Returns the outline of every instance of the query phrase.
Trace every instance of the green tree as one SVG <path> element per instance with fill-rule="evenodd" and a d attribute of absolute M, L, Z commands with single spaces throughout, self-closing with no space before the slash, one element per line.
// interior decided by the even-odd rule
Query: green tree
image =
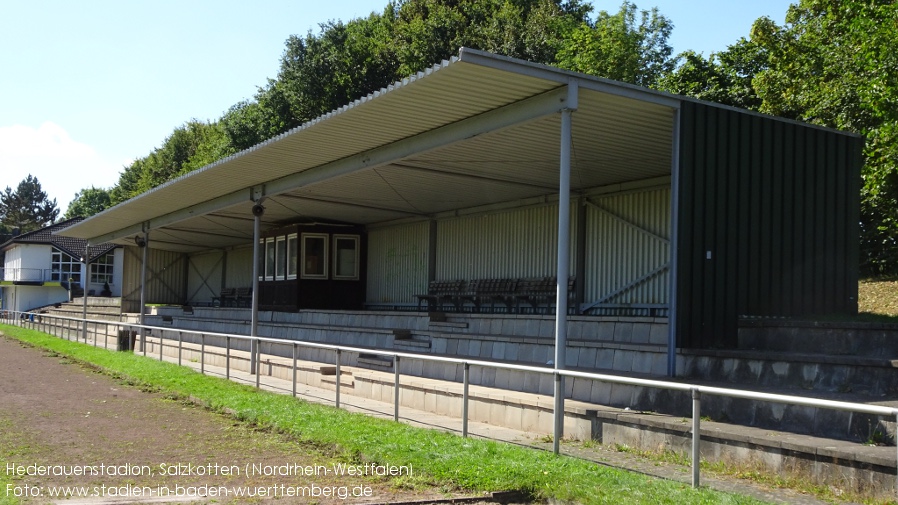
<path fill-rule="evenodd" d="M 759 109 L 765 112 L 859 133 L 866 137 L 861 204 L 861 244 L 862 266 L 867 273 L 898 273 L 898 50 L 898 3 L 884 0 L 803 0 L 789 8 L 785 25 L 779 26 L 765 17 L 756 21 L 752 29 L 752 41 L 768 52 L 768 67 L 755 76 L 753 84 L 762 102 Z"/>
<path fill-rule="evenodd" d="M 591 54 L 592 61 L 601 61 L 601 65 L 574 69 L 590 72 L 613 68 L 624 58 L 630 66 L 621 75 L 598 74 L 638 83 L 653 82 L 659 72 L 671 65 L 666 40 L 672 25 L 656 11 L 642 12 L 642 24 L 635 24 L 636 6 L 625 2 L 616 17 L 603 12 L 594 24 L 588 19 L 593 7 L 581 0 L 401 0 L 389 2 L 383 12 L 347 22 L 335 21 L 322 24 L 319 33 L 288 37 L 277 76 L 258 89 L 253 99 L 235 104 L 215 123 L 191 121 L 176 129 L 159 148 L 125 168 L 110 193 L 112 204 L 124 201 L 180 175 L 260 143 L 336 109 L 455 54 L 462 45 L 547 64 L 553 64 L 561 50 L 576 51 L 568 43 L 573 32 L 620 31 L 604 42 L 608 47 L 622 41 L 629 43 L 619 54 Z M 642 64 L 647 70 L 635 69 Z"/>
<path fill-rule="evenodd" d="M 18 228 L 21 233 L 37 230 L 54 222 L 59 214 L 55 199 L 50 200 L 37 178 L 29 174 L 13 191 L 9 186 L 0 195 L 0 223 L 9 228 Z"/>
<path fill-rule="evenodd" d="M 693 51 L 686 51 L 678 56 L 679 63 L 676 69 L 660 78 L 657 84 L 658 89 L 701 99 L 752 110 L 758 110 L 762 103 L 753 84 L 754 77 L 767 68 L 768 55 L 765 49 L 750 40 L 743 38 L 723 51 L 711 54 L 707 59 Z"/>
<path fill-rule="evenodd" d="M 91 188 L 86 188 L 76 193 L 74 199 L 70 202 L 64 217 L 68 219 L 76 217 L 89 217 L 99 213 L 111 206 L 111 196 L 108 190 L 91 186 Z"/>
<path fill-rule="evenodd" d="M 655 87 L 661 78 L 673 70 L 676 62 L 672 56 L 672 48 L 667 42 L 674 25 L 656 9 L 639 11 L 636 5 L 625 1 L 616 15 L 601 10 L 594 23 L 583 23 L 575 29 L 556 56 L 558 66 L 575 71 L 648 87 Z"/>
<path fill-rule="evenodd" d="M 111 204 L 116 204 L 145 192 L 171 179 L 218 160 L 236 151 L 230 144 L 227 134 L 221 124 L 192 120 L 175 129 L 162 145 L 145 157 L 137 160 L 123 170 L 115 187 L 110 192 Z"/>

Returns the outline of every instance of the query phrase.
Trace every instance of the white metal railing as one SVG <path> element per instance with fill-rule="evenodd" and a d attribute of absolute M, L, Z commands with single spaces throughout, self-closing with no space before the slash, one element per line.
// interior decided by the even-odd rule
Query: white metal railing
<path fill-rule="evenodd" d="M 104 327 L 104 347 L 108 348 L 109 326 L 128 331 L 127 339 L 139 329 L 143 355 L 147 356 L 145 331 L 159 331 L 159 361 L 163 360 L 164 332 L 178 332 L 178 365 L 182 364 L 183 334 L 198 335 L 200 340 L 200 372 L 205 373 L 205 350 L 207 337 L 223 340 L 225 344 L 225 376 L 230 380 L 231 339 L 249 341 L 251 352 L 250 373 L 255 376 L 255 386 L 259 388 L 261 372 L 260 343 L 268 343 L 292 347 L 292 395 L 297 396 L 297 347 L 335 351 L 336 368 L 335 387 L 335 406 L 340 409 L 341 371 L 341 357 L 344 352 L 390 356 L 394 358 L 394 420 L 399 421 L 400 403 L 400 360 L 408 359 L 463 365 L 462 436 L 468 437 L 470 366 L 530 372 L 555 376 L 557 381 L 561 377 L 581 378 L 611 383 L 649 387 L 692 393 L 692 485 L 697 488 L 700 483 L 700 448 L 701 400 L 702 394 L 846 411 L 892 417 L 898 424 L 898 408 L 760 392 L 613 375 L 564 370 L 542 367 L 400 352 L 386 350 L 231 334 L 144 325 L 113 321 L 92 320 L 26 312 L 0 311 L 0 321 L 40 330 L 53 335 L 88 343 L 89 326 L 93 324 L 93 345 L 98 346 L 97 339 L 100 326 Z M 896 492 L 898 492 L 898 475 L 896 475 Z M 896 444 L 896 458 L 898 458 L 898 444 Z"/>
<path fill-rule="evenodd" d="M 0 268 L 0 280 L 4 281 L 19 282 L 44 282 L 51 281 L 54 273 L 51 269 L 27 268 L 5 268 Z M 58 277 L 58 272 L 54 272 L 56 273 Z"/>

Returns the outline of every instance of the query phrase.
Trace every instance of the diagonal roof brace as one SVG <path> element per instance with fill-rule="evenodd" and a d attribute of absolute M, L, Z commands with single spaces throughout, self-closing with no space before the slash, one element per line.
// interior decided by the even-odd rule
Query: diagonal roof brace
<path fill-rule="evenodd" d="M 156 229 L 207 213 L 219 211 L 232 206 L 247 202 L 257 196 L 256 188 L 264 187 L 264 194 L 269 197 L 292 190 L 363 170 L 385 165 L 415 154 L 446 146 L 486 133 L 496 131 L 571 108 L 568 102 L 570 95 L 568 85 L 562 85 L 547 92 L 453 123 L 367 151 L 267 182 L 261 181 L 253 187 L 240 190 L 213 198 L 207 201 L 152 218 L 145 222 L 147 229 Z M 142 222 L 90 239 L 94 242 L 112 241 L 144 231 Z"/>

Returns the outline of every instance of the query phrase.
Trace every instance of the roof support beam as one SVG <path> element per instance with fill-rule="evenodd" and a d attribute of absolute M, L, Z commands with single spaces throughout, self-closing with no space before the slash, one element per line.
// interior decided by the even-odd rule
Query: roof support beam
<path fill-rule="evenodd" d="M 499 130 L 558 112 L 568 107 L 568 86 L 562 85 L 556 89 L 432 130 L 345 158 L 225 195 L 151 219 L 147 222 L 148 228 L 139 223 L 90 239 L 95 243 L 111 241 L 150 229 L 156 229 L 204 214 L 220 211 L 229 207 L 256 200 L 261 196 L 272 196 L 359 171 L 385 165 L 415 154 L 450 145 L 483 134 Z"/>
<path fill-rule="evenodd" d="M 301 194 L 282 194 L 277 197 L 286 199 L 331 204 L 339 206 L 349 207 L 372 210 L 397 213 L 406 216 L 419 217 L 427 215 L 419 212 L 411 212 L 407 210 L 388 207 L 353 203 L 349 201 L 341 201 L 330 198 Z"/>
<path fill-rule="evenodd" d="M 407 170 L 418 171 L 428 173 L 436 173 L 453 177 L 471 179 L 481 181 L 499 182 L 506 184 L 543 190 L 555 191 L 557 188 L 553 186 L 549 186 L 527 182 L 520 179 L 514 180 L 504 177 L 495 177 L 463 173 L 445 169 L 420 166 L 413 165 L 405 162 L 391 164 L 392 166 Z"/>

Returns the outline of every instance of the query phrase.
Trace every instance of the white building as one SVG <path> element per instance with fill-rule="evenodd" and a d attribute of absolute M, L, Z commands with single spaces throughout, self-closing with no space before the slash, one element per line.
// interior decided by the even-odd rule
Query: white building
<path fill-rule="evenodd" d="M 69 285 L 72 285 L 80 295 L 81 288 L 86 283 L 88 295 L 121 297 L 123 249 L 109 243 L 90 246 L 90 272 L 82 261 L 87 241 L 53 234 L 84 219 L 74 218 L 35 231 L 19 235 L 0 245 L 0 251 L 5 252 L 5 260 L 0 273 L 0 309 L 24 311 L 69 300 Z M 109 292 L 105 293 L 107 283 Z"/>

